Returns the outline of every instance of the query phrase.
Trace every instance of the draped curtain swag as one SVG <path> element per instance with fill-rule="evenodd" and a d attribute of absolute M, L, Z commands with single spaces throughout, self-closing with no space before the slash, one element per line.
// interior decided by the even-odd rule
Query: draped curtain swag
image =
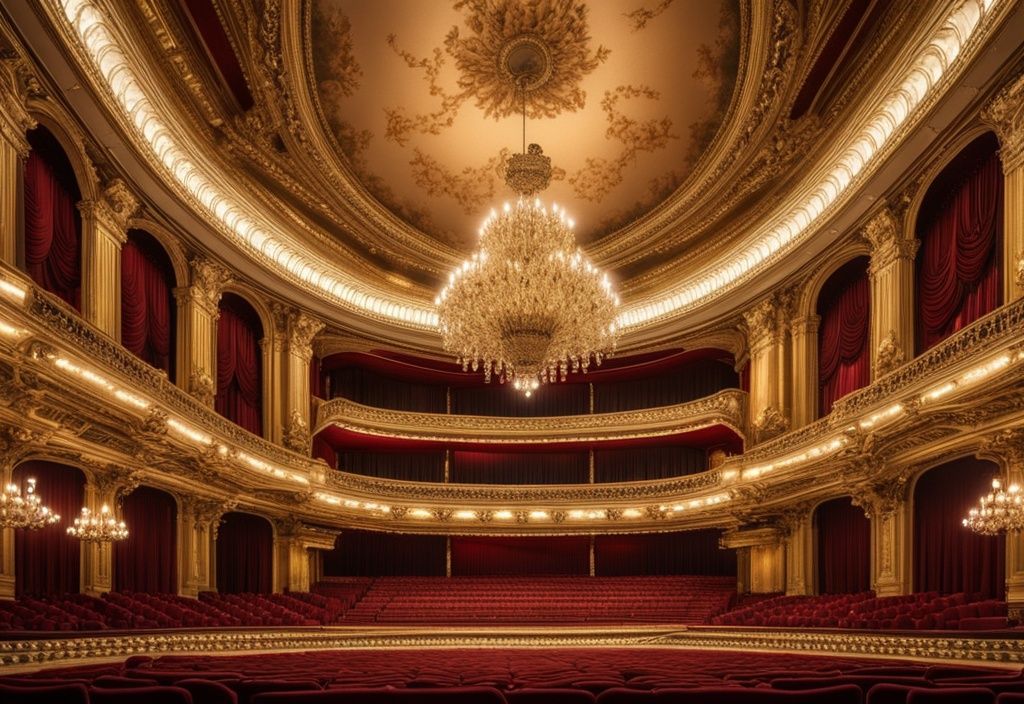
<path fill-rule="evenodd" d="M 263 334 L 262 326 L 258 316 L 251 306 L 240 297 L 232 294 L 225 294 L 221 302 L 217 333 L 217 386 L 215 404 L 217 412 L 258 436 L 262 434 L 262 362 L 260 344 Z"/>
<path fill-rule="evenodd" d="M 870 381 L 870 287 L 867 271 L 867 258 L 858 258 L 838 270 L 827 281 L 819 297 L 818 310 L 820 318 L 819 333 L 818 377 L 819 381 L 819 413 L 822 417 L 830 412 L 835 401 L 843 396 L 867 385 Z"/>
<path fill-rule="evenodd" d="M 132 230 L 121 251 L 121 289 L 122 293 L 121 340 L 125 348 L 149 364 L 166 372 L 173 382 L 174 376 L 174 340 L 176 309 L 173 294 L 175 283 L 174 272 L 169 260 L 158 243 L 144 232 Z"/>

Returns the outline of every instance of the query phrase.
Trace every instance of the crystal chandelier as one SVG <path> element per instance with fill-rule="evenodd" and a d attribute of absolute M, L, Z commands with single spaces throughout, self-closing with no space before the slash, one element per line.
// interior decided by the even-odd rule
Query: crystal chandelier
<path fill-rule="evenodd" d="M 16 484 L 11 483 L 6 485 L 0 495 L 0 527 L 7 528 L 13 528 L 38 529 L 59 522 L 60 516 L 52 512 L 47 507 L 43 506 L 39 496 L 35 491 L 36 479 L 30 478 L 25 481 L 27 485 L 24 495 Z"/>
<path fill-rule="evenodd" d="M 1024 497 L 1018 484 L 1012 484 L 1004 490 L 1001 480 L 995 478 L 992 482 L 992 491 L 980 498 L 978 507 L 970 509 L 968 516 L 962 520 L 964 526 L 979 534 L 988 535 L 1010 532 L 1018 532 L 1024 529 Z"/>
<path fill-rule="evenodd" d="M 98 516 L 93 514 L 88 508 L 83 507 L 80 516 L 74 520 L 74 525 L 67 528 L 67 534 L 82 541 L 102 543 L 118 541 L 127 538 L 128 532 L 124 521 L 118 521 L 109 509 L 108 505 L 104 504 Z"/>
<path fill-rule="evenodd" d="M 551 163 L 536 143 L 508 160 L 505 181 L 519 196 L 517 200 L 489 213 L 479 230 L 479 249 L 449 276 L 448 282 L 436 299 L 444 348 L 455 355 L 464 370 L 483 371 L 486 383 L 495 377 L 529 397 L 542 384 L 566 380 L 568 372 L 587 371 L 591 364 L 600 365 L 604 357 L 614 352 L 618 331 L 616 320 L 619 301 L 608 278 L 583 255 L 572 232 L 575 223 L 557 203 L 548 207 L 533 195 L 544 189 L 550 180 Z M 523 119 L 525 148 L 525 98 Z"/>

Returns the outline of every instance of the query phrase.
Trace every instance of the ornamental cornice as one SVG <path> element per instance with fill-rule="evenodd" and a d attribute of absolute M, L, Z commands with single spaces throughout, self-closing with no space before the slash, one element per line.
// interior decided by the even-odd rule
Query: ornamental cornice
<path fill-rule="evenodd" d="M 502 417 L 408 412 L 365 406 L 344 398 L 338 398 L 319 404 L 315 433 L 332 426 L 361 433 L 385 437 L 440 442 L 509 444 L 514 443 L 547 443 L 586 442 L 675 435 L 714 425 L 725 425 L 743 435 L 747 393 L 732 388 L 707 397 L 679 404 L 648 409 L 621 412 L 549 417 Z"/>

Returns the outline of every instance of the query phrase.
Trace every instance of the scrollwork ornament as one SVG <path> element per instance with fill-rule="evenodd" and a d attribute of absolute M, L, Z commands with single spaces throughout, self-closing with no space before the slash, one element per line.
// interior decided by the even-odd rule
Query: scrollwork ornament
<path fill-rule="evenodd" d="M 299 410 L 293 408 L 283 438 L 285 446 L 292 450 L 301 454 L 308 454 L 311 443 L 311 437 L 308 425 Z"/>
<path fill-rule="evenodd" d="M 981 111 L 982 120 L 992 127 L 999 137 L 1001 161 L 1005 172 L 1017 168 L 1024 157 L 1024 72 L 1020 72 L 1004 87 L 995 96 Z"/>
<path fill-rule="evenodd" d="M 193 369 L 190 374 L 188 387 L 189 393 L 201 403 L 208 406 L 213 406 L 215 399 L 215 388 L 213 380 L 209 373 L 204 369 Z"/>
<path fill-rule="evenodd" d="M 884 376 L 902 365 L 906 360 L 905 354 L 898 340 L 894 330 L 889 330 L 887 334 L 880 343 L 876 352 L 875 361 L 875 366 L 876 376 Z"/>
<path fill-rule="evenodd" d="M 776 437 L 786 432 L 789 428 L 789 421 L 781 412 L 778 408 L 773 405 L 769 405 L 760 411 L 754 421 L 755 438 L 759 443 Z"/>
<path fill-rule="evenodd" d="M 216 315 L 218 307 L 224 288 L 232 282 L 232 277 L 229 271 L 211 260 L 201 257 L 195 257 L 190 261 L 191 281 L 190 291 L 193 299 L 205 307 L 211 315 Z"/>

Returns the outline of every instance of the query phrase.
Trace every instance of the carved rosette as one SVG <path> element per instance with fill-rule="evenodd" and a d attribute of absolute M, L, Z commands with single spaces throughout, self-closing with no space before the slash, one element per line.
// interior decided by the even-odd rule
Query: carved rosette
<path fill-rule="evenodd" d="M 231 283 L 232 278 L 229 272 L 218 264 L 201 257 L 195 257 L 190 261 L 191 283 L 189 290 L 189 294 L 192 300 L 203 307 L 210 315 L 215 317 L 218 313 L 218 307 L 224 288 Z"/>

